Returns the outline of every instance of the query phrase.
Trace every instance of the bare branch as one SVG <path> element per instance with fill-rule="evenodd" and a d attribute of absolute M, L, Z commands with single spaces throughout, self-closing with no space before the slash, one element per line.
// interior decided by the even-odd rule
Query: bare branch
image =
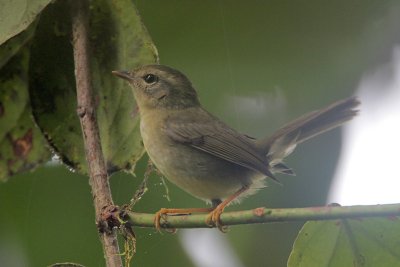
<path fill-rule="evenodd" d="M 74 56 L 77 97 L 78 106 L 77 111 L 81 124 L 84 140 L 86 157 L 89 169 L 89 182 L 91 186 L 97 222 L 101 222 L 101 214 L 103 209 L 113 204 L 110 187 L 109 188 L 108 176 L 103 156 L 100 140 L 99 131 L 96 118 L 92 85 L 91 80 L 89 41 L 88 34 L 88 0 L 71 0 L 72 14 L 72 27 Z M 109 267 L 121 267 L 122 263 L 119 250 L 116 233 L 112 231 L 103 231 L 100 234 L 107 265 Z"/>

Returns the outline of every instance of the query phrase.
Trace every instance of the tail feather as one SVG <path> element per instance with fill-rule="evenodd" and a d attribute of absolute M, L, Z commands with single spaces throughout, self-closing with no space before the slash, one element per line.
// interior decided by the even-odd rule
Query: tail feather
<path fill-rule="evenodd" d="M 282 160 L 292 152 L 297 145 L 315 136 L 335 128 L 348 121 L 358 114 L 358 110 L 355 109 L 360 103 L 356 97 L 350 97 L 336 102 L 323 109 L 309 113 L 287 124 L 278 130 L 271 136 L 265 139 L 258 140 L 258 146 L 262 148 L 266 152 L 269 163 L 275 172 L 284 172 L 281 169 Z M 291 170 L 284 165 L 288 170 Z"/>
<path fill-rule="evenodd" d="M 281 162 L 273 166 L 273 171 L 277 173 L 281 173 L 283 174 L 295 176 L 295 174 L 293 170 L 284 164 L 284 163 Z"/>

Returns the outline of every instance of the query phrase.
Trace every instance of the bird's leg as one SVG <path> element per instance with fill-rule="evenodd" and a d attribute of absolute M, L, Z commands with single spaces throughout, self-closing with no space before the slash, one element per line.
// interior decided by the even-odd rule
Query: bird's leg
<path fill-rule="evenodd" d="M 164 214 L 165 215 L 177 215 L 182 214 L 201 213 L 206 213 L 210 212 L 215 208 L 184 208 L 180 209 L 170 208 L 162 208 L 155 214 L 154 221 L 155 228 L 157 231 L 161 231 L 161 225 L 160 221 Z"/>
<path fill-rule="evenodd" d="M 161 231 L 161 225 L 160 221 L 163 215 L 177 215 L 181 214 L 202 213 L 209 213 L 206 219 L 206 223 L 210 226 L 216 226 L 220 231 L 225 232 L 225 231 L 221 222 L 220 217 L 226 206 L 228 205 L 239 196 L 244 192 L 248 190 L 248 186 L 244 186 L 222 202 L 218 199 L 212 200 L 213 208 L 189 208 L 183 209 L 167 208 L 163 208 L 158 211 L 155 215 L 154 220 L 154 224 L 157 231 Z"/>
<path fill-rule="evenodd" d="M 220 231 L 225 232 L 225 231 L 221 222 L 220 217 L 223 212 L 225 207 L 228 205 L 240 195 L 244 192 L 248 190 L 248 186 L 243 186 L 243 187 L 239 189 L 239 190 L 229 197 L 222 202 L 219 203 L 208 215 L 206 219 L 206 223 L 210 226 L 217 226 Z"/>

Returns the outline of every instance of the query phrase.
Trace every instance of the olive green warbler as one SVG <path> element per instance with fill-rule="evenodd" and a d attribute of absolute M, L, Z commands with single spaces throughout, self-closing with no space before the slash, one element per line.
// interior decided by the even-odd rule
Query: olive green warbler
<path fill-rule="evenodd" d="M 351 119 L 358 113 L 355 109 L 360 103 L 354 96 L 334 103 L 323 109 L 309 113 L 287 124 L 268 137 L 258 140 L 238 132 L 205 110 L 201 105 L 196 91 L 187 77 L 175 69 L 161 65 L 147 65 L 131 71 L 113 71 L 113 74 L 128 81 L 133 90 L 140 114 L 140 129 L 143 140 L 144 146 L 151 160 L 162 174 L 173 183 L 195 196 L 212 203 L 212 208 L 184 209 L 162 209 L 156 214 L 155 221 L 156 228 L 160 229 L 160 217 L 164 214 L 200 212 L 210 212 L 207 218 L 208 225 L 215 225 L 222 230 L 220 216 L 226 206 L 232 202 L 254 193 L 264 186 L 264 181 L 266 177 L 276 180 L 274 174 L 279 173 L 294 175 L 293 171 L 282 162 L 294 149 L 296 145 L 330 129 L 334 128 Z"/>

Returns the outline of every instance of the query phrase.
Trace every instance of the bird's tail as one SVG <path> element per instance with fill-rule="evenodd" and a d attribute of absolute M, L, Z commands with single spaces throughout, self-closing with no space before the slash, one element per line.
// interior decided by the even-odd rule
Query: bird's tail
<path fill-rule="evenodd" d="M 345 122 L 350 120 L 357 115 L 358 111 L 356 108 L 360 103 L 356 97 L 351 97 L 336 102 L 323 109 L 309 113 L 287 124 L 278 130 L 270 137 L 258 141 L 258 146 L 265 151 L 270 165 L 272 167 L 272 171 L 276 173 L 294 174 L 292 170 L 283 164 L 283 159 L 291 153 L 297 145 L 315 136 L 339 126 Z"/>

